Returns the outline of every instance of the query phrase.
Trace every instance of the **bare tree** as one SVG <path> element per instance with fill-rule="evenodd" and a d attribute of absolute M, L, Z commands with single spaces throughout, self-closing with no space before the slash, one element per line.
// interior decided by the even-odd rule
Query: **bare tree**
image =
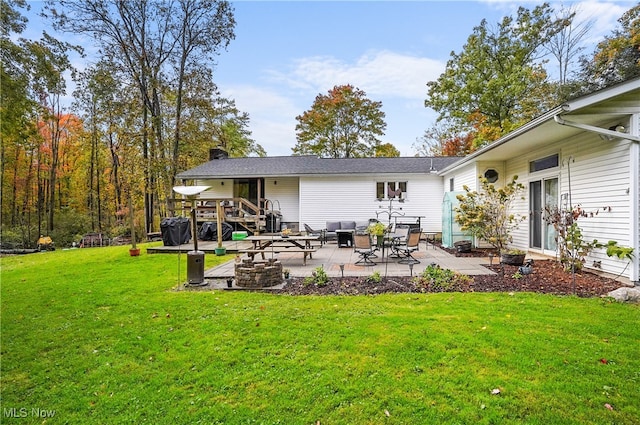
<path fill-rule="evenodd" d="M 124 1 L 108 0 L 47 0 L 44 15 L 52 18 L 56 29 L 79 34 L 88 34 L 98 41 L 105 54 L 117 61 L 128 77 L 137 86 L 142 103 L 142 135 L 141 144 L 145 165 L 145 220 L 147 233 L 153 231 L 154 217 L 158 211 L 159 196 L 168 194 L 177 170 L 174 164 L 179 153 L 182 101 L 182 86 L 184 82 L 185 70 L 188 66 L 212 68 L 214 64 L 210 59 L 220 46 L 226 46 L 233 37 L 233 11 L 228 2 L 220 0 L 184 0 L 172 1 L 152 0 Z M 179 95 L 175 101 L 176 127 L 172 149 L 168 149 L 165 142 L 166 100 L 161 97 L 173 80 L 178 87 Z"/>
<path fill-rule="evenodd" d="M 584 48 L 581 44 L 585 36 L 590 32 L 594 25 L 594 20 L 575 22 L 575 16 L 579 10 L 577 6 L 572 5 L 566 8 L 563 7 L 556 15 L 556 19 L 565 21 L 569 24 L 551 38 L 546 46 L 546 50 L 556 59 L 558 66 L 558 81 L 561 86 L 567 83 L 572 65 Z"/>
<path fill-rule="evenodd" d="M 185 77 L 189 67 L 195 70 L 201 66 L 203 62 L 213 61 L 213 56 L 217 54 L 220 48 L 226 48 L 231 40 L 235 37 L 233 30 L 235 23 L 230 5 L 226 2 L 194 0 L 182 0 L 180 4 L 181 12 L 174 28 L 178 50 L 176 56 L 176 68 L 177 90 L 175 112 L 175 125 L 171 166 L 171 179 L 172 185 L 175 179 L 180 151 L 181 131 Z"/>

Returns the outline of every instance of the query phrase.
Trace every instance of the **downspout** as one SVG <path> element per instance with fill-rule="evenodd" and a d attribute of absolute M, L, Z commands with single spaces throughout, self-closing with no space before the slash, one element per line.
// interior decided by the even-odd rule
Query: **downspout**
<path fill-rule="evenodd" d="M 640 284 L 640 143 L 632 143 L 630 147 L 630 184 L 629 188 L 630 202 L 630 243 L 634 250 L 631 262 L 631 268 L 629 278 L 636 286 Z M 630 132 L 637 135 L 640 134 L 640 114 L 635 114 L 630 117 Z"/>
<path fill-rule="evenodd" d="M 639 136 L 612 130 L 606 129 L 599 127 L 586 124 L 569 121 L 564 119 L 559 115 L 554 115 L 554 119 L 556 123 L 576 128 L 606 136 L 610 138 L 623 139 L 630 140 L 637 143 L 640 143 L 640 138 Z"/>
<path fill-rule="evenodd" d="M 623 133 L 586 124 L 569 121 L 564 119 L 559 115 L 554 115 L 555 122 L 561 125 L 565 125 L 596 133 L 611 138 L 629 140 L 636 143 L 631 143 L 629 147 L 630 159 L 629 195 L 630 231 L 629 243 L 633 250 L 633 256 L 631 260 L 631 268 L 629 272 L 629 279 L 636 285 L 640 284 L 640 135 L 640 114 L 634 114 L 630 116 L 630 128 L 628 133 Z"/>

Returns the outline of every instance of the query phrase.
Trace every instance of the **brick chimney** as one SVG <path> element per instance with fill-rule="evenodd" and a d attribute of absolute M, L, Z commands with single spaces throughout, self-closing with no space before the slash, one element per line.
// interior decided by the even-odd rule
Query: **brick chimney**
<path fill-rule="evenodd" d="M 211 148 L 209 154 L 209 161 L 213 160 L 224 159 L 228 158 L 228 154 L 225 150 L 218 148 Z"/>

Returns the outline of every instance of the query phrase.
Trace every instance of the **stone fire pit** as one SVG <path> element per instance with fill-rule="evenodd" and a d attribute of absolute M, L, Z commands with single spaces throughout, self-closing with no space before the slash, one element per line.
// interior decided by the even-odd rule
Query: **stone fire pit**
<path fill-rule="evenodd" d="M 281 284 L 283 280 L 282 275 L 283 270 L 282 263 L 276 259 L 269 259 L 265 261 L 256 261 L 249 259 L 243 259 L 242 262 L 235 264 L 235 275 L 236 285 L 240 287 L 253 288 L 260 288 L 269 287 Z"/>

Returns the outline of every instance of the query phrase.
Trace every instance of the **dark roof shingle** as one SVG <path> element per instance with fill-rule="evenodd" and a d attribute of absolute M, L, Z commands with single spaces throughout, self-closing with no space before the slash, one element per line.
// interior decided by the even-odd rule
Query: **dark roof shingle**
<path fill-rule="evenodd" d="M 401 173 L 410 174 L 430 173 L 432 164 L 436 172 L 461 159 L 460 157 L 432 157 L 354 158 L 322 158 L 309 155 L 303 156 L 251 157 L 214 159 L 196 167 L 178 174 L 176 178 L 181 180 L 194 179 L 271 177 L 315 175 L 389 174 Z"/>

